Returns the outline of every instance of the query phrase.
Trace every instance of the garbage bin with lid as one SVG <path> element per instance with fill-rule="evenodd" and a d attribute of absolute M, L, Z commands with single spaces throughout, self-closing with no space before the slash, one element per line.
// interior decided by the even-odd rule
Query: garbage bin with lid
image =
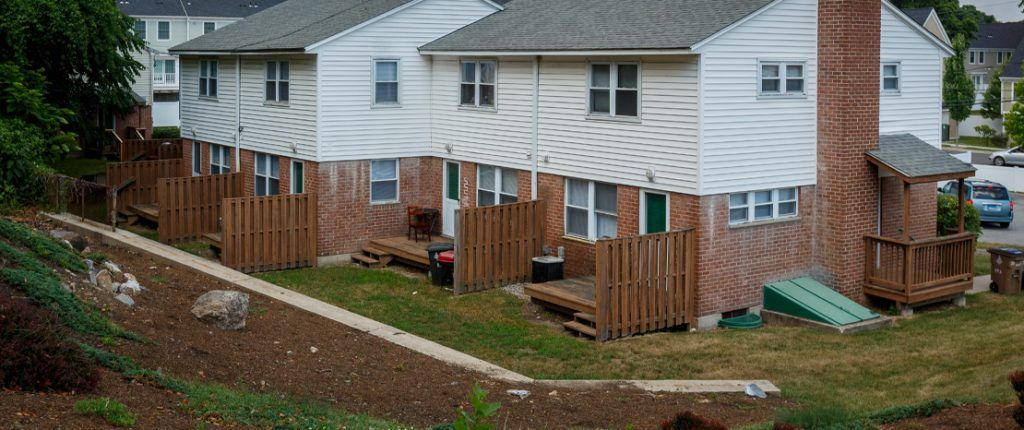
<path fill-rule="evenodd" d="M 993 292 L 1010 295 L 1021 293 L 1022 274 L 1024 274 L 1024 251 L 1014 248 L 992 248 L 987 250 L 990 254 L 992 269 L 991 276 L 992 282 L 989 286 Z"/>
<path fill-rule="evenodd" d="M 531 283 L 542 283 L 550 281 L 559 280 L 563 279 L 563 275 L 564 259 L 554 256 L 544 256 L 540 257 L 536 257 L 532 259 L 532 272 Z"/>
<path fill-rule="evenodd" d="M 443 280 L 437 275 L 437 271 L 441 269 L 437 261 L 437 255 L 442 252 L 449 251 L 454 249 L 454 244 L 448 243 L 435 243 L 427 246 L 426 251 L 428 255 L 430 277 L 435 285 L 444 285 Z"/>
<path fill-rule="evenodd" d="M 432 280 L 435 285 L 444 286 L 452 285 L 453 279 L 455 257 L 453 249 L 438 253 L 437 256 L 435 266 L 437 267 L 436 272 L 432 272 Z"/>

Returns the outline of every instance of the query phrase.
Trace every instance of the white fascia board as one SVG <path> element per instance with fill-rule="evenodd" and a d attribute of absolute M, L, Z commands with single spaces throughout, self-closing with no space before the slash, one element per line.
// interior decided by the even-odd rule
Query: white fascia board
<path fill-rule="evenodd" d="M 533 57 L 537 56 L 548 57 L 571 56 L 658 56 L 689 55 L 694 53 L 689 49 L 624 49 L 622 50 L 568 50 L 522 51 L 443 51 L 421 50 L 420 53 L 426 55 L 435 55 L 469 57 Z"/>
<path fill-rule="evenodd" d="M 184 56 L 234 56 L 238 55 L 243 56 L 259 56 L 264 55 L 268 56 L 273 55 L 304 55 L 308 53 L 300 50 L 288 51 L 244 51 L 240 52 L 230 51 L 176 51 L 170 50 L 171 55 Z"/>

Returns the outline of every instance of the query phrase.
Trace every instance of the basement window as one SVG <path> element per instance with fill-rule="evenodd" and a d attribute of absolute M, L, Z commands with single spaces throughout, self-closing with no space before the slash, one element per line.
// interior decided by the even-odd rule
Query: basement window
<path fill-rule="evenodd" d="M 589 240 L 595 240 L 601 238 L 613 238 L 617 236 L 617 185 L 575 179 L 566 178 L 565 215 L 565 231 L 567 235 Z"/>
<path fill-rule="evenodd" d="M 211 144 L 211 167 L 210 165 L 211 175 L 226 174 L 231 173 L 231 150 L 229 146 Z"/>
<path fill-rule="evenodd" d="M 518 198 L 518 189 L 517 172 L 516 170 L 484 165 L 478 165 L 477 196 L 477 206 L 489 206 L 497 204 L 502 204 L 515 203 Z"/>
<path fill-rule="evenodd" d="M 733 193 L 729 195 L 729 224 L 738 224 L 796 217 L 798 209 L 798 197 L 797 188 L 781 188 L 772 190 L 762 190 L 739 193 Z"/>
<path fill-rule="evenodd" d="M 387 160 L 372 160 L 370 164 L 370 174 L 371 178 L 370 189 L 370 193 L 371 203 L 377 204 L 386 203 L 393 203 L 399 201 L 399 170 L 398 160 L 394 159 Z"/>
<path fill-rule="evenodd" d="M 800 62 L 765 61 L 759 63 L 758 95 L 763 96 L 801 96 L 805 95 L 805 64 Z"/>
<path fill-rule="evenodd" d="M 275 195 L 279 194 L 279 160 L 277 156 L 266 154 L 256 154 L 255 173 L 255 196 L 262 196 Z"/>

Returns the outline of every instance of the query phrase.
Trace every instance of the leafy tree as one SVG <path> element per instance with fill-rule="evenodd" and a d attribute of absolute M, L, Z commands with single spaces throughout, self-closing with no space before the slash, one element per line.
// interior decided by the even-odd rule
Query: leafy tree
<path fill-rule="evenodd" d="M 132 58 L 131 53 L 145 48 L 144 42 L 133 32 L 133 19 L 118 10 L 113 0 L 4 0 L 0 4 L 0 63 L 12 63 L 24 70 L 38 70 L 48 84 L 46 98 L 53 106 L 68 106 L 73 113 L 67 118 L 79 131 L 90 130 L 89 119 L 92 114 L 100 110 L 124 114 L 132 109 L 134 101 L 129 87 L 144 66 Z"/>
<path fill-rule="evenodd" d="M 1024 90 L 1024 81 L 1019 81 L 1014 84 L 1014 91 L 1017 96 L 1009 112 L 1004 115 L 1003 126 L 1007 135 L 1015 145 L 1019 145 L 1024 142 L 1024 104 L 1022 104 L 1024 97 L 1024 93 L 1020 93 Z"/>
<path fill-rule="evenodd" d="M 1002 117 L 1001 107 L 1002 103 L 1002 91 L 1000 78 L 1006 64 L 1005 62 L 998 67 L 994 73 L 986 91 L 983 96 L 981 108 L 981 114 L 984 118 L 993 119 L 998 119 Z"/>
<path fill-rule="evenodd" d="M 977 32 L 979 24 L 997 22 L 993 16 L 979 10 L 974 5 L 961 5 L 959 0 L 894 0 L 894 5 L 902 9 L 907 9 L 931 7 L 935 9 L 945 29 L 951 40 L 958 35 L 962 35 L 968 40 L 972 40 Z"/>
<path fill-rule="evenodd" d="M 953 40 L 954 55 L 946 59 L 943 78 L 943 104 L 949 109 L 951 118 L 956 121 L 962 121 L 970 116 L 975 94 L 975 87 L 966 72 L 964 64 L 964 55 L 967 50 L 967 42 L 963 35 L 957 35 Z"/>

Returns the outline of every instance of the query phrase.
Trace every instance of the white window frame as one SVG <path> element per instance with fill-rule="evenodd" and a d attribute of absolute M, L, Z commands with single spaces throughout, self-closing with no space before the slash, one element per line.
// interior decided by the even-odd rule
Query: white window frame
<path fill-rule="evenodd" d="M 900 62 L 897 61 L 881 62 L 880 73 L 881 77 L 880 84 L 882 93 L 886 94 L 895 95 L 900 94 L 902 87 L 902 67 Z M 885 89 L 885 80 L 896 78 L 896 89 Z M 895 76 L 888 76 L 884 73 L 887 66 L 895 66 L 896 72 Z"/>
<path fill-rule="evenodd" d="M 402 74 L 401 73 L 402 66 L 401 59 L 397 58 L 374 58 L 372 61 L 371 76 L 371 105 L 374 107 L 401 107 Z M 396 67 L 396 81 L 381 81 L 381 83 L 392 83 L 396 84 L 396 100 L 393 102 L 378 102 L 376 97 L 377 95 L 377 67 L 379 63 L 395 63 Z"/>
<path fill-rule="evenodd" d="M 987 88 L 987 84 L 985 83 L 985 79 L 987 75 L 984 73 L 972 73 L 970 76 L 976 92 L 979 93 L 984 92 Z"/>
<path fill-rule="evenodd" d="M 399 159 L 378 159 L 370 161 L 370 181 L 369 198 L 372 205 L 396 203 L 400 201 L 400 164 Z M 395 184 L 395 195 L 394 199 L 386 200 L 373 200 L 373 184 L 377 182 L 389 182 L 394 180 Z M 395 163 L 395 177 L 387 179 L 373 179 L 373 165 L 375 161 L 378 162 L 390 161 Z"/>
<path fill-rule="evenodd" d="M 806 97 L 807 91 L 807 66 L 806 61 L 800 60 L 758 60 L 756 75 L 757 77 L 757 93 L 758 97 L 771 98 L 801 98 Z M 763 84 L 765 79 L 774 79 L 779 81 L 778 91 L 764 91 Z M 778 76 L 765 78 L 763 75 L 764 66 L 776 66 L 778 69 Z M 787 80 L 798 80 L 802 81 L 800 92 L 792 91 L 788 91 Z M 801 66 L 801 74 L 799 78 L 793 77 L 788 77 L 786 73 L 789 66 Z"/>
<path fill-rule="evenodd" d="M 231 147 L 224 145 L 210 144 L 210 173 L 211 175 L 232 173 L 231 158 Z M 215 152 L 219 152 L 219 157 L 214 157 Z M 217 164 L 215 161 L 219 159 L 221 164 Z M 214 167 L 216 167 L 218 171 L 214 173 Z"/>
<path fill-rule="evenodd" d="M 595 241 L 598 239 L 597 234 L 597 215 L 600 214 L 608 216 L 614 216 L 616 221 L 616 238 L 618 235 L 618 217 L 617 206 L 615 214 L 596 209 L 596 186 L 598 182 L 588 180 L 572 178 L 565 178 L 564 185 L 564 190 L 563 231 L 565 236 L 590 241 Z M 568 213 L 570 208 L 586 211 L 588 217 L 587 236 L 585 237 L 568 231 L 569 219 Z M 588 207 L 583 207 L 570 204 L 570 188 L 569 186 L 570 180 L 574 180 L 584 182 L 588 184 Z M 615 188 L 616 196 L 616 206 L 618 202 L 618 185 L 609 183 L 601 183 Z"/>
<path fill-rule="evenodd" d="M 483 165 L 477 164 L 477 181 L 476 198 L 477 206 L 481 208 L 480 199 L 480 191 L 494 194 L 494 201 L 491 205 L 501 205 L 501 196 L 513 197 L 518 203 L 518 193 L 519 189 L 518 172 L 514 169 L 505 168 L 491 165 Z M 511 171 L 516 177 L 516 194 L 510 194 L 503 191 L 503 185 L 504 172 Z M 482 169 L 487 167 L 491 168 L 494 176 L 494 185 L 495 189 L 492 190 L 481 188 L 482 181 L 481 180 Z"/>
<path fill-rule="evenodd" d="M 216 22 L 206 21 L 207 22 L 203 22 L 203 33 L 204 35 L 216 31 L 217 27 L 217 23 Z M 212 25 L 213 29 L 208 31 L 207 29 L 207 25 Z"/>
<path fill-rule="evenodd" d="M 265 102 L 273 104 L 288 104 L 290 100 L 291 89 L 290 84 L 291 71 L 290 62 L 286 60 L 276 60 L 272 61 L 266 61 L 263 69 L 264 81 L 264 98 Z M 269 95 L 266 90 L 266 84 L 274 82 L 275 93 L 273 99 L 269 98 Z M 282 83 L 286 84 L 289 89 L 288 98 L 281 100 L 281 93 Z M 275 78 L 270 80 L 267 76 L 267 68 L 273 63 L 275 70 Z M 281 79 L 281 64 L 287 64 L 288 74 L 288 79 Z"/>
<path fill-rule="evenodd" d="M 588 117 L 597 118 L 615 118 L 633 120 L 639 120 L 642 116 L 642 80 L 643 72 L 642 63 L 638 61 L 632 62 L 628 61 L 616 62 L 598 62 L 587 62 L 586 84 L 587 88 L 585 100 L 586 102 L 586 110 Z M 635 90 L 637 94 L 636 101 L 636 115 L 618 115 L 616 111 L 616 95 L 618 90 Z M 618 66 L 622 65 L 631 65 L 636 66 L 637 72 L 637 77 L 636 88 L 618 88 Z M 592 112 L 592 90 L 605 90 L 609 91 L 609 112 Z M 593 87 L 593 65 L 609 65 L 609 87 Z"/>
<path fill-rule="evenodd" d="M 497 60 L 483 59 L 460 59 L 458 72 L 459 86 L 457 100 L 459 106 L 466 107 L 472 107 L 484 109 L 497 109 L 498 95 L 498 64 Z M 482 85 L 489 85 L 494 88 L 493 103 L 489 105 L 485 104 L 481 104 L 480 91 Z M 494 83 L 489 83 L 481 82 L 482 75 L 481 72 L 482 64 L 491 64 L 494 70 Z M 474 89 L 473 104 L 463 103 L 462 98 L 462 85 L 473 85 Z M 474 64 L 474 78 L 473 82 L 463 80 L 463 68 L 465 64 Z"/>
<path fill-rule="evenodd" d="M 172 26 L 170 21 L 157 21 L 157 40 L 164 41 L 172 39 Z M 161 37 L 161 33 L 160 28 L 162 24 L 167 24 L 167 38 Z"/>
<path fill-rule="evenodd" d="M 973 49 L 968 51 L 968 64 L 985 64 L 985 51 L 981 50 Z"/>
<path fill-rule="evenodd" d="M 254 195 L 259 196 L 269 196 L 281 194 L 280 183 L 280 158 L 276 155 L 264 153 L 256 153 L 254 156 Z M 264 182 L 266 194 L 261 195 L 257 193 L 258 185 L 261 180 Z M 278 182 L 278 188 L 276 193 L 271 193 L 271 179 L 276 179 Z M 278 176 L 273 176 L 272 171 L 272 167 L 275 160 L 278 165 Z M 264 161 L 265 174 L 261 174 L 259 170 L 261 162 L 261 156 Z"/>
<path fill-rule="evenodd" d="M 198 90 L 197 91 L 200 97 L 217 98 L 218 94 L 217 84 L 218 84 L 219 65 L 217 60 L 199 60 L 199 77 L 197 81 Z M 204 94 L 202 83 L 205 79 L 206 83 L 206 90 Z"/>
<path fill-rule="evenodd" d="M 200 176 L 202 168 L 202 146 L 201 142 L 197 141 L 192 141 L 192 176 Z"/>
<path fill-rule="evenodd" d="M 669 193 L 659 191 L 647 190 L 640 190 L 640 214 L 639 212 L 640 219 L 639 226 L 641 235 L 646 233 L 643 233 L 647 230 L 646 219 L 647 212 L 646 197 L 648 194 L 661 195 L 665 197 L 666 201 L 665 215 L 666 227 L 666 231 L 671 231 L 671 219 L 670 215 L 671 211 L 671 198 Z"/>
<path fill-rule="evenodd" d="M 176 85 L 178 80 L 178 65 L 176 60 L 172 58 L 158 58 L 154 60 L 154 65 L 152 73 L 153 84 L 170 85 Z M 169 73 L 167 71 L 166 64 L 171 64 L 174 71 Z M 161 65 L 158 68 L 157 64 Z"/>
<path fill-rule="evenodd" d="M 754 223 L 758 223 L 795 218 L 799 216 L 799 193 L 800 191 L 798 187 L 781 187 L 783 188 L 757 190 L 746 192 L 734 193 L 728 194 L 728 217 L 730 225 L 738 225 Z M 772 215 L 768 217 L 758 219 L 755 215 L 755 208 L 761 206 L 770 205 L 772 206 Z M 794 203 L 794 211 L 792 214 L 780 215 L 779 210 L 779 206 L 783 203 Z M 771 198 L 770 202 L 762 203 L 755 203 L 756 194 L 762 192 L 771 192 Z M 746 209 L 747 213 L 746 219 L 740 220 L 733 220 L 731 214 L 733 209 Z M 732 197 L 735 195 L 746 195 L 746 203 L 741 205 L 732 205 Z M 793 199 L 784 200 L 780 200 L 779 195 L 781 190 L 793 190 Z"/>
<path fill-rule="evenodd" d="M 137 19 L 133 27 L 133 31 L 135 31 L 138 36 L 143 40 L 147 40 L 148 34 L 148 25 L 147 20 Z M 138 25 L 141 24 L 141 32 L 138 31 Z"/>
<path fill-rule="evenodd" d="M 305 193 L 305 181 L 306 173 L 304 163 L 302 160 L 297 160 L 293 159 L 290 164 L 289 177 L 289 190 L 291 194 L 300 194 Z M 302 174 L 301 182 L 296 180 L 295 167 L 297 166 L 301 166 Z M 298 190 L 299 186 L 302 190 Z"/>

